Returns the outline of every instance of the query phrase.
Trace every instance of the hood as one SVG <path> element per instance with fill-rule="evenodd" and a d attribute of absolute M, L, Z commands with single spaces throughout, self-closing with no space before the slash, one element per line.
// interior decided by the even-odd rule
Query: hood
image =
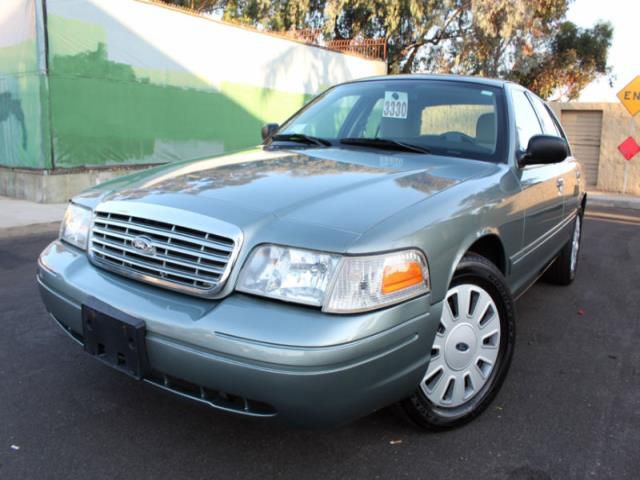
<path fill-rule="evenodd" d="M 483 162 L 409 153 L 383 152 L 361 149 L 326 148 L 291 150 L 272 150 L 258 149 L 202 160 L 163 166 L 106 183 L 78 198 L 87 202 L 109 200 L 163 205 L 202 213 L 247 228 L 252 223 L 270 218 L 325 227 L 360 234 L 397 212 L 453 186 L 458 183 L 491 170 L 494 166 Z"/>

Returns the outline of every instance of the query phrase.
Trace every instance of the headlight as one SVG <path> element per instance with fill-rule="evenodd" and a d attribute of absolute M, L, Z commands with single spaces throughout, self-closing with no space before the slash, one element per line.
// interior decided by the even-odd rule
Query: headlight
<path fill-rule="evenodd" d="M 322 306 L 324 311 L 335 313 L 351 313 L 371 310 L 403 301 L 425 293 L 429 291 L 428 269 L 423 253 L 413 250 L 361 257 L 342 257 L 338 255 L 272 245 L 266 245 L 255 248 L 241 272 L 237 289 L 242 292 L 314 306 Z"/>
<path fill-rule="evenodd" d="M 340 256 L 272 245 L 264 245 L 256 248 L 251 254 L 240 275 L 239 282 L 237 289 L 244 292 L 282 300 L 317 306 L 322 306 L 324 299 L 325 293 L 338 264 Z"/>
<path fill-rule="evenodd" d="M 92 211 L 74 204 L 70 204 L 66 210 L 60 230 L 60 238 L 65 241 L 81 249 L 86 250 L 87 246 L 88 236 L 92 218 Z"/>

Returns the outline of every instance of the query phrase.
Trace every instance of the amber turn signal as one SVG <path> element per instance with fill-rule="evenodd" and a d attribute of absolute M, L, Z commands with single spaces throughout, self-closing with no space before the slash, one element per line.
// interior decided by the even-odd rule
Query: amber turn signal
<path fill-rule="evenodd" d="M 383 294 L 388 294 L 420 284 L 424 282 L 422 267 L 418 262 L 412 261 L 398 264 L 385 266 L 383 275 L 382 288 Z"/>

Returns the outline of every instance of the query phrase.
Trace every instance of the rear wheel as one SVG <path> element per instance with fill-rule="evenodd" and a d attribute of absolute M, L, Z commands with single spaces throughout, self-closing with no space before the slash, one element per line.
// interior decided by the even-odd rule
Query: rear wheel
<path fill-rule="evenodd" d="M 485 409 L 496 395 L 507 373 L 512 357 L 515 340 L 515 316 L 513 302 L 501 272 L 490 261 L 476 255 L 466 255 L 457 269 L 444 302 L 440 323 L 431 351 L 431 359 L 425 375 L 413 396 L 399 403 L 398 408 L 415 423 L 427 429 L 443 429 L 459 426 L 473 419 Z"/>
<path fill-rule="evenodd" d="M 582 220 L 582 214 L 578 213 L 575 220 L 571 239 L 565 244 L 557 258 L 545 273 L 543 279 L 548 282 L 559 285 L 569 285 L 575 280 L 578 263 L 581 244 Z"/>

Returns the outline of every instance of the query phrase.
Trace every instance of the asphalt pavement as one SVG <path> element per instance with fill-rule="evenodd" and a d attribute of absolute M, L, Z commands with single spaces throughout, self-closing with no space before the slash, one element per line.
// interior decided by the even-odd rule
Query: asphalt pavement
<path fill-rule="evenodd" d="M 164 478 L 217 479 L 289 478 L 302 479 L 396 479 L 400 478 L 451 479 L 637 479 L 640 475 L 640 214 L 637 210 L 593 211 L 585 221 L 583 250 L 576 282 L 568 288 L 538 283 L 518 301 L 517 345 L 512 368 L 500 394 L 488 410 L 470 425 L 447 433 L 426 434 L 397 420 L 389 410 L 380 411 L 345 427 L 330 431 L 299 431 L 286 426 L 229 415 L 175 397 L 121 375 L 90 358 L 48 318 L 39 297 L 34 276 L 37 255 L 54 236 L 54 232 L 0 238 L 0 479 L 160 479 Z"/>

